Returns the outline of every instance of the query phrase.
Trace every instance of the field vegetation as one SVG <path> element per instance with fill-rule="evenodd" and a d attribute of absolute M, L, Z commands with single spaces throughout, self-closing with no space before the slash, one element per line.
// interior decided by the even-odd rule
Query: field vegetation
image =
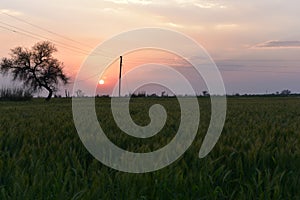
<path fill-rule="evenodd" d="M 120 172 L 105 166 L 91 156 L 79 139 L 72 118 L 71 99 L 64 98 L 47 101 L 40 99 L 35 99 L 25 102 L 0 101 L 0 199 L 139 199 L 143 200 L 150 199 L 300 199 L 300 98 L 294 97 L 236 97 L 228 99 L 227 119 L 220 139 L 211 153 L 203 159 L 198 159 L 198 153 L 208 126 L 210 118 L 210 103 L 209 98 L 199 98 L 201 116 L 200 125 L 196 139 L 186 153 L 179 159 L 169 166 L 161 170 L 144 174 L 133 174 Z M 96 109 L 100 123 L 108 137 L 117 145 L 128 150 L 138 152 L 149 152 L 168 144 L 175 134 L 180 122 L 180 109 L 176 98 L 135 98 L 131 100 L 130 111 L 133 118 L 137 124 L 142 125 L 149 123 L 148 108 L 155 103 L 160 103 L 166 108 L 168 115 L 167 123 L 160 133 L 150 139 L 136 139 L 121 132 L 114 123 L 110 108 L 110 98 L 96 98 Z"/>

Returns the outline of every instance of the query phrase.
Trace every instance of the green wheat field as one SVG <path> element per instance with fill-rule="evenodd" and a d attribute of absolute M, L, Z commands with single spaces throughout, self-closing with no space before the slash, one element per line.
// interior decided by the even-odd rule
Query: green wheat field
<path fill-rule="evenodd" d="M 233 97 L 228 99 L 228 106 L 226 122 L 221 136 L 217 144 L 207 157 L 199 159 L 198 154 L 210 120 L 210 103 L 209 98 L 199 98 L 201 117 L 197 137 L 191 146 L 180 159 L 167 167 L 154 172 L 142 174 L 133 174 L 117 171 L 102 164 L 91 156 L 81 142 L 75 128 L 72 116 L 72 104 L 71 99 L 54 99 L 48 102 L 42 99 L 35 99 L 25 102 L 0 101 L 0 199 L 138 199 L 142 200 L 165 199 L 300 199 L 300 97 Z M 134 138 L 121 132 L 116 125 L 111 114 L 109 98 L 96 98 L 96 108 L 99 121 L 109 139 L 122 148 L 136 152 L 149 152 L 165 146 L 175 135 L 180 123 L 180 109 L 176 98 L 132 98 L 130 105 L 130 110 L 133 120 L 140 125 L 147 125 L 149 121 L 148 111 L 150 106 L 156 103 L 163 105 L 168 113 L 168 117 L 165 127 L 156 135 L 147 139 Z"/>

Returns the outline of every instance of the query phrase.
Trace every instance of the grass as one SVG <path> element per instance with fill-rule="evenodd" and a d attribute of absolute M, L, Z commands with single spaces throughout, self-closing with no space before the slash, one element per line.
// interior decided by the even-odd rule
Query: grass
<path fill-rule="evenodd" d="M 103 165 L 91 156 L 80 141 L 73 123 L 70 99 L 56 99 L 46 102 L 42 99 L 34 99 L 28 102 L 22 102 L 0 101 L 0 199 L 153 199 L 300 199 L 300 99 L 296 97 L 278 98 L 261 98 L 229 98 L 227 118 L 221 137 L 212 152 L 203 159 L 198 159 L 198 153 L 209 122 L 210 106 L 208 98 L 199 98 L 201 113 L 201 121 L 197 136 L 193 144 L 183 156 L 171 165 L 161 170 L 144 174 L 131 174 L 117 171 Z M 132 117 L 139 125 L 146 125 L 149 121 L 147 110 L 152 103 L 159 103 L 164 105 L 168 113 L 168 120 L 166 125 L 158 135 L 148 139 L 137 139 L 125 135 L 115 126 L 109 108 L 110 100 L 105 98 L 98 98 L 96 101 L 98 118 L 108 137 L 115 143 L 125 149 L 138 152 L 146 152 L 154 150 L 167 144 L 176 133 L 179 124 L 180 111 L 176 99 L 167 98 L 163 99 L 139 98 L 131 100 L 131 109 Z"/>

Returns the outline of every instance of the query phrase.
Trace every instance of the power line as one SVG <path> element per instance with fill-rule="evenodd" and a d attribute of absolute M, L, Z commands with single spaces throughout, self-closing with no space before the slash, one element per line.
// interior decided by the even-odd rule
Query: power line
<path fill-rule="evenodd" d="M 35 39 L 40 39 L 38 40 L 42 39 L 40 38 L 48 40 L 52 42 L 58 46 L 69 50 L 73 52 L 79 53 L 84 55 L 93 56 L 97 56 L 97 55 L 111 59 L 115 58 L 113 57 L 107 56 L 96 53 L 95 52 L 91 53 L 90 53 L 86 51 L 66 44 L 49 38 L 47 37 L 42 36 L 38 34 L 33 33 L 29 31 L 27 31 L 23 29 L 10 25 L 0 21 L 1 24 L 5 24 L 7 26 L 14 28 L 14 29 L 9 28 L 7 27 L 1 26 L 1 28 L 8 30 L 12 32 L 24 35 Z M 16 29 L 18 30 L 15 30 Z"/>
<path fill-rule="evenodd" d="M 0 28 L 10 31 L 17 33 L 18 32 L 14 30 L 0 25 Z"/>
<path fill-rule="evenodd" d="M 18 30 L 23 32 L 24 33 L 32 35 L 36 37 L 42 38 L 50 41 L 54 43 L 59 44 L 59 46 L 64 47 L 62 48 L 66 48 L 70 50 L 74 50 L 78 52 L 86 55 L 90 55 L 89 52 L 86 51 L 82 49 L 76 47 L 72 45 L 69 45 L 65 43 L 55 40 L 52 39 L 41 35 L 39 34 L 34 33 L 30 31 L 25 30 L 21 28 L 19 28 L 15 26 L 8 24 L 4 22 L 0 21 L 0 23 L 4 25 Z M 107 57 L 108 56 L 101 55 L 101 56 Z M 98 54 L 96 55 L 100 55 L 101 54 Z M 14 32 L 16 32 L 15 30 Z M 109 58 L 111 58 L 110 56 Z"/>
<path fill-rule="evenodd" d="M 52 34 L 63 38 L 70 41 L 86 46 L 91 47 L 89 48 L 94 48 L 90 46 L 83 43 L 77 41 L 65 36 L 60 34 L 47 29 L 40 26 L 32 23 L 20 18 L 14 16 L 9 14 L 2 11 L 2 14 L 10 17 L 14 19 L 22 22 L 27 24 L 44 31 Z"/>
<path fill-rule="evenodd" d="M 1 13 L 4 15 L 8 16 L 14 19 L 24 23 L 41 30 L 51 34 L 55 35 L 64 39 L 72 42 L 75 43 L 91 48 L 95 48 L 93 46 L 83 43 L 66 36 L 55 32 L 40 26 L 32 23 L 23 19 L 17 17 L 9 14 L 2 11 Z M 101 50 L 102 53 L 110 54 L 112 54 L 103 50 Z M 99 51 L 98 49 L 97 51 Z"/>
<path fill-rule="evenodd" d="M 13 29 L 8 28 L 4 26 L 2 26 L 0 25 L 1 28 L 12 32 L 15 33 L 23 34 L 23 35 L 36 39 L 41 39 L 39 38 L 34 36 L 21 32 L 18 31 Z"/>
<path fill-rule="evenodd" d="M 65 45 L 65 44 L 49 38 L 42 36 L 41 35 L 30 32 L 12 25 L 10 25 L 6 23 L 0 21 L 0 23 L 9 27 L 12 27 L 10 28 L 6 28 L 6 29 L 16 33 L 20 33 L 28 36 L 30 33 L 30 38 L 33 34 L 33 36 L 35 39 L 39 39 L 42 38 L 53 42 L 62 45 L 64 45 L 60 47 L 71 49 L 68 47 L 67 46 L 69 45 Z M 73 47 L 71 47 L 72 49 L 70 50 L 74 50 Z M 16 29 L 20 31 L 13 30 Z M 10 29 L 13 28 L 15 29 Z M 79 52 L 82 53 L 84 52 Z"/>
<path fill-rule="evenodd" d="M 31 38 L 40 40 L 42 38 L 38 36 L 35 36 L 32 34 L 20 31 L 19 31 L 9 28 L 2 26 L 0 26 L 3 29 L 5 29 L 14 33 L 21 34 Z M 85 55 L 87 55 L 87 54 L 73 49 L 57 44 L 56 43 L 49 39 L 50 41 L 54 43 L 58 46 L 69 50 L 73 52 Z"/>

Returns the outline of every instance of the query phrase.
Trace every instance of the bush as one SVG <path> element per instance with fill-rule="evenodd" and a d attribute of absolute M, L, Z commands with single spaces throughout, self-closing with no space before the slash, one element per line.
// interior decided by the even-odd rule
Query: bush
<path fill-rule="evenodd" d="M 0 91 L 0 100 L 20 101 L 23 101 L 32 99 L 33 95 L 32 96 L 32 91 L 28 89 L 26 89 L 19 87 L 20 88 L 17 87 L 13 88 L 1 88 Z"/>

